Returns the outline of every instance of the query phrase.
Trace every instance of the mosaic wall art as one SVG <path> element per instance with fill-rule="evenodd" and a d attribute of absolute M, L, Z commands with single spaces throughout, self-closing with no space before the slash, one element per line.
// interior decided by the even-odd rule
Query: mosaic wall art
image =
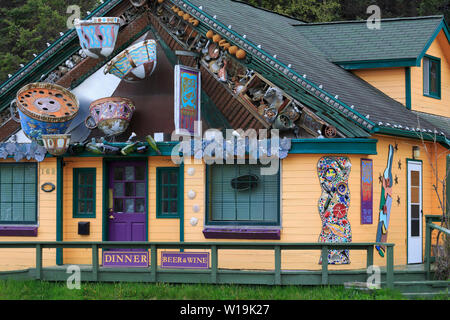
<path fill-rule="evenodd" d="M 387 238 L 391 209 L 393 200 L 392 189 L 393 183 L 392 168 L 394 152 L 394 147 L 391 145 L 389 145 L 389 152 L 387 161 L 387 165 L 383 174 L 381 178 L 382 182 L 380 202 L 379 211 L 379 220 L 377 230 L 376 242 L 386 242 Z M 381 246 L 375 246 L 380 256 L 384 257 L 385 247 Z"/>
<path fill-rule="evenodd" d="M 322 190 L 318 205 L 320 215 L 322 223 L 322 230 L 319 236 L 319 242 L 343 243 L 352 241 L 352 236 L 351 229 L 347 214 L 350 202 L 350 193 L 348 185 L 348 181 L 351 168 L 351 163 L 347 157 L 322 157 L 319 161 L 317 166 L 319 179 Z M 328 250 L 328 264 L 349 264 L 350 262 L 348 250 Z M 319 263 L 322 263 L 321 258 Z"/>

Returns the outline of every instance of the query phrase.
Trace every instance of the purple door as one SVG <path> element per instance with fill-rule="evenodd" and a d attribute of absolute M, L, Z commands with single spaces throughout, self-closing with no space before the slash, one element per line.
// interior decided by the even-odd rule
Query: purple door
<path fill-rule="evenodd" d="M 109 241 L 146 241 L 147 197 L 147 189 L 146 162 L 126 162 L 118 161 L 110 164 L 109 196 L 112 197 L 110 204 L 113 204 L 108 213 L 109 231 Z"/>

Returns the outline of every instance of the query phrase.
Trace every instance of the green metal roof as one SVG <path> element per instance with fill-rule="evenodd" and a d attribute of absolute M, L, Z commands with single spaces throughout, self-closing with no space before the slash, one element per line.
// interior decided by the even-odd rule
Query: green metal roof
<path fill-rule="evenodd" d="M 296 31 L 300 34 L 326 55 L 329 60 L 347 69 L 355 69 L 371 67 L 406 66 L 420 65 L 420 61 L 426 51 L 441 29 L 450 38 L 443 16 L 430 16 L 424 17 L 385 19 L 380 20 L 380 29 L 369 29 L 365 20 L 359 21 L 352 21 L 324 23 L 296 24 Z"/>

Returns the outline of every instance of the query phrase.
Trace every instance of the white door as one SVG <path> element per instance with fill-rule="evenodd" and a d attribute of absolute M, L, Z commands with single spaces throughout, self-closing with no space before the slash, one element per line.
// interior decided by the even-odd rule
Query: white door
<path fill-rule="evenodd" d="M 407 239 L 408 240 L 407 247 L 407 263 L 422 263 L 422 250 L 423 246 L 422 235 L 422 217 L 423 213 L 422 208 L 422 163 L 417 161 L 408 161 L 407 169 L 408 173 L 407 190 L 408 194 L 407 215 L 408 230 Z"/>

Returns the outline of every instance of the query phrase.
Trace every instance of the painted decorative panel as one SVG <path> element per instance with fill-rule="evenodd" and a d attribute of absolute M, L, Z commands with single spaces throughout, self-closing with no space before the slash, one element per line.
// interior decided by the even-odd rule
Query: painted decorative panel
<path fill-rule="evenodd" d="M 373 164 L 372 160 L 368 159 L 361 159 L 361 224 L 373 224 Z"/>
<path fill-rule="evenodd" d="M 319 161 L 317 167 L 319 180 L 322 190 L 318 206 L 322 224 L 322 230 L 319 236 L 319 242 L 343 243 L 352 241 L 352 236 L 350 224 L 347 215 L 350 202 L 350 193 L 348 184 L 349 176 L 351 169 L 351 163 L 347 157 L 322 157 Z M 350 262 L 348 250 L 328 250 L 328 264 L 349 264 Z M 321 258 L 319 263 L 322 263 Z"/>
<path fill-rule="evenodd" d="M 386 242 L 387 238 L 391 209 L 393 200 L 392 189 L 393 183 L 392 168 L 394 152 L 394 147 L 391 145 L 389 145 L 389 152 L 387 161 L 387 165 L 383 174 L 381 178 L 382 182 L 380 202 L 379 211 L 379 221 L 378 223 L 376 241 L 379 242 Z M 375 246 L 380 256 L 384 257 L 385 247 L 381 246 Z"/>
<path fill-rule="evenodd" d="M 175 65 L 175 108 L 174 112 L 175 118 L 175 125 L 176 133 L 183 129 L 194 135 L 195 131 L 195 121 L 198 121 L 198 126 L 200 125 L 201 115 L 200 105 L 201 83 L 201 74 L 199 70 L 179 65 Z M 199 127 L 197 131 L 201 132 Z"/>

